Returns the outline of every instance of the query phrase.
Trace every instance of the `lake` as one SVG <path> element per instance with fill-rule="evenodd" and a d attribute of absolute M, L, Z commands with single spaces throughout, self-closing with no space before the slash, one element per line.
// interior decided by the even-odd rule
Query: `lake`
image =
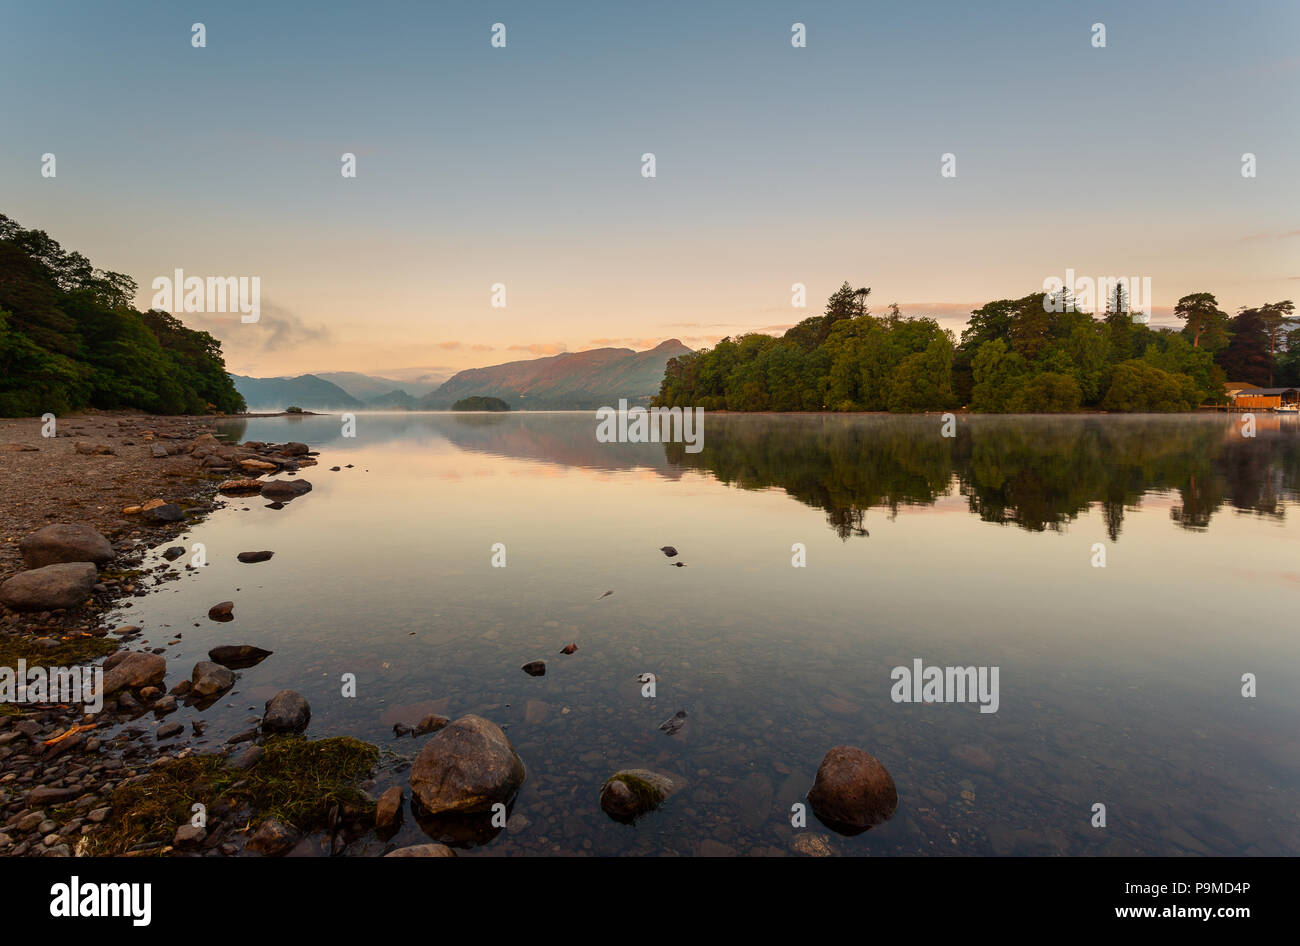
<path fill-rule="evenodd" d="M 1257 435 L 1244 438 L 1240 416 L 962 417 L 948 438 L 937 416 L 707 415 L 700 453 L 672 444 L 598 443 L 594 413 L 443 414 L 358 414 L 355 437 L 343 437 L 338 416 L 237 420 L 218 429 L 235 440 L 306 441 L 321 463 L 302 472 L 315 489 L 276 512 L 259 499 L 230 499 L 183 539 L 204 544 L 209 562 L 116 615 L 143 627 L 153 647 L 183 635 L 166 653 L 174 676 L 219 644 L 249 643 L 275 651 L 201 715 L 209 728 L 199 747 L 213 749 L 257 718 L 267 697 L 285 687 L 304 693 L 313 709 L 308 736 L 354 735 L 386 750 L 375 790 L 400 783 L 422 740 L 394 737 L 393 723 L 476 712 L 504 726 L 529 772 L 505 830 L 462 854 L 789 854 L 812 847 L 842 854 L 1282 855 L 1300 849 L 1300 664 L 1294 618 L 1300 598 L 1300 430 L 1295 419 L 1259 414 Z M 900 798 L 894 818 L 856 837 L 789 823 L 828 748 L 859 745 L 891 772 Z M 892 670 L 930 665 L 998 667 L 997 712 L 969 702 L 895 702 Z M 633 826 L 611 821 L 597 803 L 603 780 L 624 767 L 645 767 L 684 778 L 685 789 Z M 209 605 L 234 600 L 234 622 L 209 622 Z M 394 845 L 427 840 L 409 816 Z M 268 563 L 238 564 L 238 551 L 273 549 Z M 544 658 L 547 674 L 531 678 L 520 665 Z M 687 718 L 675 734 L 659 727 L 681 710 Z M 1256 675 L 1257 697 L 1243 697 L 1243 674 Z M 342 696 L 342 675 L 356 674 L 356 696 Z M 655 698 L 642 696 L 644 673 L 655 674 Z M 351 852 L 382 852 L 372 835 Z M 1093 827 L 1094 805 L 1105 805 L 1105 827 Z"/>

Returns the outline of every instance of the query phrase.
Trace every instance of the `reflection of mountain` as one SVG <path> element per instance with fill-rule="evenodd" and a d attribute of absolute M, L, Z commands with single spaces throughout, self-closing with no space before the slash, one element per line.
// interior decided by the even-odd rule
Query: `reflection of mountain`
<path fill-rule="evenodd" d="M 1095 503 L 1100 505 L 1112 538 L 1119 538 L 1125 507 L 1136 506 L 1149 491 L 1178 491 L 1182 501 L 1171 509 L 1171 518 L 1185 529 L 1205 530 L 1213 513 L 1224 507 L 1281 518 L 1285 501 L 1300 500 L 1300 441 L 1294 432 L 1260 430 L 1255 438 L 1241 438 L 1237 421 L 1223 418 L 1108 417 L 963 418 L 953 439 L 941 438 L 939 418 L 805 416 L 751 417 L 711 415 L 702 453 L 688 455 L 679 444 L 666 447 L 673 462 L 709 471 L 720 480 L 748 489 L 780 487 L 800 501 L 825 510 L 830 524 L 842 538 L 863 534 L 867 509 L 884 506 L 895 515 L 901 506 L 932 503 L 955 492 L 966 497 L 970 510 L 985 521 L 1016 525 L 1031 531 L 1058 530 Z"/>

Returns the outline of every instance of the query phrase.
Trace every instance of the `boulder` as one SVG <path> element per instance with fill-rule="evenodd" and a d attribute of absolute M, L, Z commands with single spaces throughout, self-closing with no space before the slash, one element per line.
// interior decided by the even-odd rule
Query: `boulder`
<path fill-rule="evenodd" d="M 224 692 L 232 687 L 235 681 L 235 675 L 225 667 L 212 661 L 200 661 L 194 666 L 191 677 L 191 687 L 190 692 L 200 700 L 212 698 Z"/>
<path fill-rule="evenodd" d="M 262 551 L 254 551 L 242 552 L 237 554 L 237 560 L 242 563 L 257 563 L 267 561 L 271 559 L 274 553 L 272 551 L 264 550 Z"/>
<path fill-rule="evenodd" d="M 836 746 L 827 752 L 817 772 L 814 784 L 807 796 L 815 814 L 830 828 L 846 834 L 859 833 L 890 818 L 896 809 L 898 800 L 896 788 L 891 776 L 881 763 L 862 749 L 849 746 Z"/>
<path fill-rule="evenodd" d="M 52 564 L 86 562 L 102 565 L 112 559 L 115 553 L 109 541 L 93 527 L 83 523 L 60 523 L 47 526 L 23 538 L 18 545 L 27 568 L 38 568 Z"/>
<path fill-rule="evenodd" d="M 410 782 L 412 792 L 429 815 L 487 812 L 496 803 L 509 804 L 526 778 L 526 768 L 503 731 L 495 724 L 479 716 L 468 715 L 451 723 L 436 733 L 424 744 L 411 769 Z"/>
<path fill-rule="evenodd" d="M 645 769 L 629 769 L 619 771 L 609 778 L 602 787 L 600 795 L 600 806 L 610 817 L 618 821 L 629 822 L 640 816 L 656 809 L 669 797 L 683 787 L 683 780 Z"/>
<path fill-rule="evenodd" d="M 103 692 L 105 696 L 111 695 L 119 690 L 155 686 L 164 680 L 166 669 L 166 659 L 160 655 L 144 652 L 131 652 L 105 673 L 103 680 Z"/>
<path fill-rule="evenodd" d="M 543 676 L 546 672 L 546 663 L 542 660 L 534 660 L 522 666 L 522 670 L 531 676 Z"/>
<path fill-rule="evenodd" d="M 262 727 L 264 732 L 301 733 L 307 728 L 311 714 L 310 707 L 306 699 L 300 694 L 291 690 L 283 690 L 274 695 L 266 704 Z"/>
<path fill-rule="evenodd" d="M 261 496 L 276 501 L 287 501 L 312 490 L 312 484 L 305 480 L 271 480 L 261 486 Z"/>
<path fill-rule="evenodd" d="M 74 608 L 85 603 L 98 580 L 96 566 L 90 562 L 74 562 L 48 565 L 16 574 L 0 585 L 0 603 L 19 611 L 39 611 Z"/>
<path fill-rule="evenodd" d="M 279 452 L 287 456 L 304 456 L 308 454 L 310 449 L 307 444 L 299 442 L 289 442 L 280 448 Z"/>

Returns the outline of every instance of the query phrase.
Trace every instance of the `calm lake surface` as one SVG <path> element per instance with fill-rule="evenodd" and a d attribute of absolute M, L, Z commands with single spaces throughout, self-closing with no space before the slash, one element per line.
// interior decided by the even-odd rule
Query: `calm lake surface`
<path fill-rule="evenodd" d="M 306 441 L 321 463 L 300 473 L 315 489 L 276 512 L 259 499 L 230 500 L 183 539 L 205 544 L 209 563 L 119 612 L 119 621 L 143 625 L 152 647 L 183 634 L 167 653 L 173 678 L 218 644 L 251 643 L 275 651 L 212 709 L 177 713 L 210 721 L 201 748 L 215 748 L 259 716 L 266 698 L 284 687 L 302 691 L 313 707 L 309 736 L 354 735 L 386 750 L 375 791 L 400 783 L 424 739 L 394 738 L 393 723 L 476 712 L 504 726 L 529 771 L 506 830 L 466 854 L 792 854 L 814 834 L 838 854 L 1294 854 L 1300 847 L 1300 522 L 1300 430 L 1295 419 L 1259 414 L 1257 436 L 1244 439 L 1238 416 L 961 418 L 955 439 L 940 437 L 940 417 L 707 415 L 701 453 L 674 445 L 598 444 L 593 413 L 357 415 L 356 438 L 342 438 L 340 417 L 266 418 L 230 423 L 221 431 L 235 440 Z M 893 820 L 852 838 L 830 831 L 810 815 L 802 832 L 790 827 L 790 806 L 803 800 L 825 751 L 842 743 L 866 748 L 892 773 L 901 800 Z M 1000 667 L 998 712 L 982 714 L 976 704 L 893 702 L 891 669 L 924 664 Z M 622 767 L 647 767 L 686 778 L 686 789 L 633 826 L 612 822 L 597 804 L 602 781 Z M 235 600 L 235 622 L 209 622 L 209 605 Z M 428 840 L 409 816 L 394 845 Z M 240 565 L 237 552 L 274 549 L 271 562 Z M 686 725 L 672 736 L 658 726 L 683 709 Z M 643 698 L 639 674 L 657 675 L 657 697 Z M 547 675 L 531 678 L 519 666 L 540 657 Z M 356 698 L 340 695 L 344 673 L 357 676 Z M 1245 673 L 1257 675 L 1258 697 L 1242 697 Z M 505 544 L 507 567 L 492 567 L 493 543 Z M 1105 804 L 1106 827 L 1092 827 L 1093 804 Z M 385 846 L 372 837 L 351 852 L 381 853 Z M 806 547 L 806 567 L 791 566 L 796 542 Z M 1099 542 L 1107 565 L 1093 567 Z"/>

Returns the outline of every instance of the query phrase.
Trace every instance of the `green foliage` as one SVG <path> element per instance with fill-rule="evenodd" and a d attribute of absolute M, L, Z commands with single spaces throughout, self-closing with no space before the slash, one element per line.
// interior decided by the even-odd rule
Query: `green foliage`
<path fill-rule="evenodd" d="M 1124 412 L 1169 412 L 1190 410 L 1195 406 L 1196 388 L 1191 378 L 1163 371 L 1141 360 L 1129 360 L 1116 367 L 1110 388 L 1102 404 L 1103 409 Z"/>
<path fill-rule="evenodd" d="M 1090 408 L 1112 410 L 1184 410 L 1224 401 L 1224 356 L 1248 348 L 1255 374 L 1266 374 L 1275 361 L 1282 378 L 1300 373 L 1300 360 L 1290 353 L 1290 303 L 1273 303 L 1233 322 L 1240 336 L 1250 322 L 1250 333 L 1215 353 L 1229 338 L 1229 328 L 1212 295 L 1200 292 L 1180 299 L 1180 313 L 1190 324 L 1181 333 L 1133 322 L 1123 290 L 1109 293 L 1104 319 L 1079 311 L 1068 291 L 993 301 L 973 311 L 959 344 L 932 319 L 903 317 L 895 304 L 884 317 L 871 316 L 865 305 L 868 292 L 845 283 L 829 298 L 825 314 L 804 320 L 779 338 L 756 333 L 722 340 L 717 346 L 670 361 L 655 405 L 742 411 L 938 411 L 966 405 L 978 412 L 1067 412 Z M 1145 379 L 1158 387 L 1146 394 L 1131 389 Z M 1118 380 L 1119 366 L 1131 362 Z"/>
<path fill-rule="evenodd" d="M 43 231 L 25 230 L 0 213 L 0 416 L 18 416 L 68 412 L 86 407 L 139 409 L 155 413 L 194 414 L 213 409 L 228 413 L 243 411 L 244 403 L 227 374 L 219 342 L 207 333 L 191 330 L 166 312 L 139 312 L 130 307 L 137 285 L 126 275 L 93 269 L 83 255 L 65 251 Z"/>
<path fill-rule="evenodd" d="M 884 319 L 870 316 L 865 303 L 870 289 L 855 289 L 847 282 L 828 299 L 825 315 L 807 318 L 778 338 L 757 333 L 724 339 L 714 347 L 675 358 L 668 363 L 660 392 L 653 403 L 658 406 L 697 406 L 715 410 L 803 412 L 812 411 L 918 411 L 947 409 L 957 404 L 952 381 L 953 338 L 932 320 L 902 317 L 895 305 Z"/>

